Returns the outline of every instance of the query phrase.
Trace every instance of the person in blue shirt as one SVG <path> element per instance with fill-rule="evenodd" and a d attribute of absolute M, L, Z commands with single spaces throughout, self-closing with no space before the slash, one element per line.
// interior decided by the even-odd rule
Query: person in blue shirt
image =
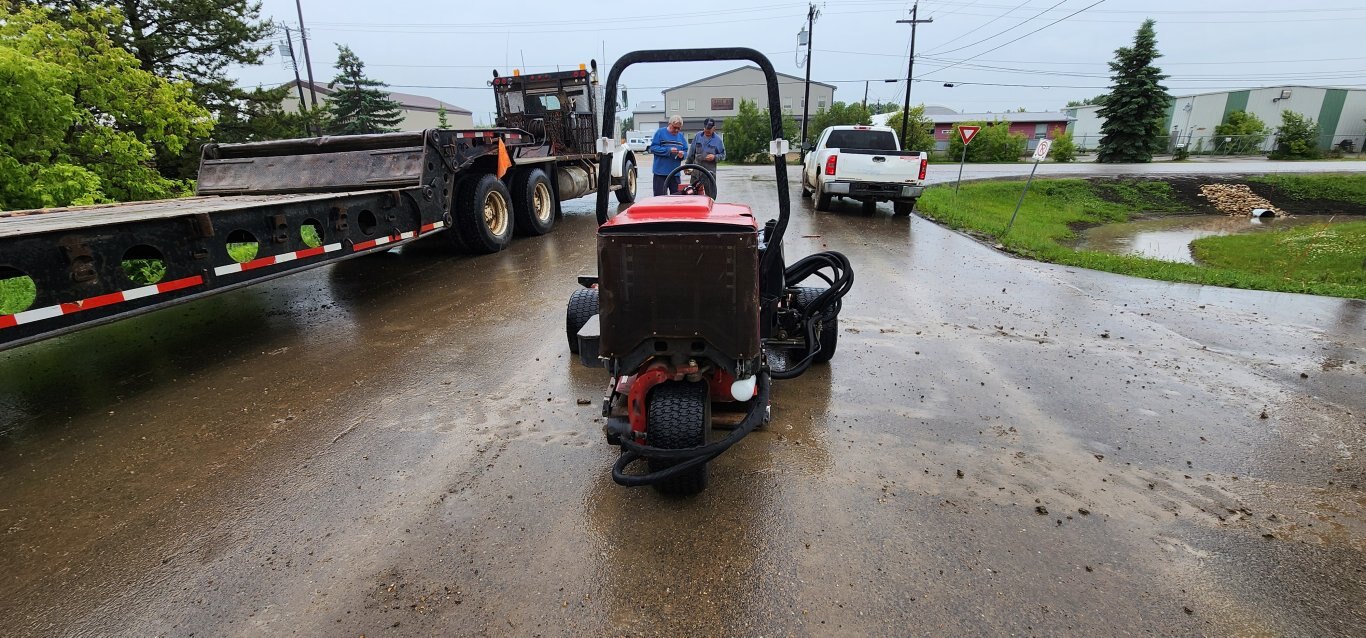
<path fill-rule="evenodd" d="M 686 138 L 682 132 L 682 117 L 675 115 L 669 118 L 667 128 L 656 130 L 648 150 L 654 155 L 652 168 L 653 178 L 653 195 L 660 196 L 674 192 L 681 180 L 681 174 L 674 176 L 666 185 L 665 178 L 671 171 L 681 165 L 688 147 Z"/>
<path fill-rule="evenodd" d="M 703 131 L 697 133 L 690 147 L 685 163 L 695 163 L 704 167 L 716 178 L 717 170 L 717 162 L 725 159 L 725 152 L 723 140 L 715 129 L 716 121 L 712 118 L 705 118 Z M 716 193 L 707 193 L 712 199 L 716 199 Z M 704 183 L 701 178 L 697 178 L 693 183 Z"/>

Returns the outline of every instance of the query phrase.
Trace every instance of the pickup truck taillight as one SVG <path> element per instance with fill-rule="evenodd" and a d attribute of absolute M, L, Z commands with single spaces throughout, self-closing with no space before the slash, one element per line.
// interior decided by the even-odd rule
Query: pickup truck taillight
<path fill-rule="evenodd" d="M 926 178 L 928 161 L 927 156 L 922 156 L 920 166 L 919 176 L 919 180 L 924 181 Z"/>
<path fill-rule="evenodd" d="M 836 173 L 838 155 L 832 154 L 827 159 L 825 166 L 825 175 L 834 176 Z"/>

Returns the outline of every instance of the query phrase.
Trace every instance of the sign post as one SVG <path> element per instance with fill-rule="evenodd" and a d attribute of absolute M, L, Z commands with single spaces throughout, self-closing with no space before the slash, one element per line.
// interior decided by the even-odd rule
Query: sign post
<path fill-rule="evenodd" d="M 981 129 L 981 126 L 960 126 L 958 130 L 963 143 L 963 152 L 960 161 L 960 169 L 958 173 L 958 178 L 955 184 L 955 197 L 958 192 L 961 183 L 961 179 L 966 157 L 967 146 Z"/>
<path fill-rule="evenodd" d="M 1005 229 L 1002 233 L 1002 237 L 1009 233 L 1012 227 L 1019 210 L 1039 164 L 1047 155 L 1051 145 L 1051 140 L 1047 139 L 1043 139 L 1038 142 L 1035 152 L 1032 157 L 1035 163 L 1027 180 L 1016 207 Z"/>

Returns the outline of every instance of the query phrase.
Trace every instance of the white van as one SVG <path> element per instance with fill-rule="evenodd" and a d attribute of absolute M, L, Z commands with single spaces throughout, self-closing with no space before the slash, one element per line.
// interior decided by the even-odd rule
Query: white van
<path fill-rule="evenodd" d="M 626 147 L 630 150 L 636 152 L 645 152 L 649 145 L 651 140 L 649 137 L 627 137 Z"/>

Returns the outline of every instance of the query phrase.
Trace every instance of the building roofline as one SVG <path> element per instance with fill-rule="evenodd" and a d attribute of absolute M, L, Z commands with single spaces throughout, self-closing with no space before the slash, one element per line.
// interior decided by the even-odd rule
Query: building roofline
<path fill-rule="evenodd" d="M 662 93 L 666 93 L 672 91 L 701 83 L 725 75 L 746 69 L 762 70 L 758 66 L 752 65 L 744 65 L 733 69 L 663 90 Z M 799 77 L 775 71 L 775 74 L 781 78 L 788 78 L 799 81 L 805 82 L 804 78 Z M 826 87 L 833 90 L 838 88 L 832 85 L 812 80 L 811 84 Z"/>
<path fill-rule="evenodd" d="M 393 97 L 396 93 L 385 91 L 386 94 L 399 103 L 404 110 L 436 113 L 440 111 L 440 107 L 433 107 L 410 104 Z M 471 110 L 444 102 L 436 98 L 428 98 L 446 106 L 446 111 L 451 114 L 474 115 Z M 311 87 L 319 93 L 326 95 L 332 95 L 337 91 L 329 85 L 313 82 Z M 292 87 L 298 85 L 306 89 L 310 88 L 310 82 L 306 81 L 291 81 L 280 85 Z M 428 97 L 426 96 L 413 96 L 417 97 Z"/>

